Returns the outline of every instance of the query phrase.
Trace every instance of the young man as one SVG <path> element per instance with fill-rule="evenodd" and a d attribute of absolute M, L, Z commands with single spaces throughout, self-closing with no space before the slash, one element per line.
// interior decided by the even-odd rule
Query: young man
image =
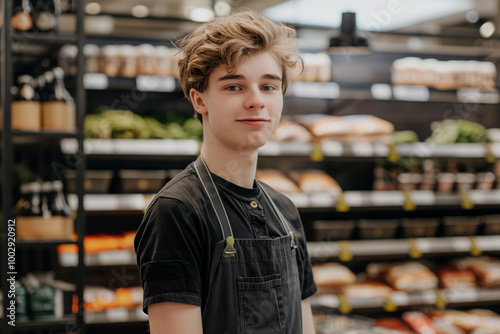
<path fill-rule="evenodd" d="M 138 230 L 135 246 L 144 294 L 143 310 L 148 313 L 151 333 L 227 334 L 244 333 L 314 333 L 311 307 L 307 299 L 316 292 L 303 229 L 297 209 L 289 199 L 268 186 L 255 180 L 258 151 L 270 138 L 280 119 L 289 72 L 300 58 L 294 46 L 295 33 L 293 29 L 270 21 L 253 12 L 243 12 L 224 18 L 217 18 L 201 26 L 180 42 L 179 74 L 183 90 L 203 124 L 204 138 L 200 157 L 166 185 L 152 201 Z"/>

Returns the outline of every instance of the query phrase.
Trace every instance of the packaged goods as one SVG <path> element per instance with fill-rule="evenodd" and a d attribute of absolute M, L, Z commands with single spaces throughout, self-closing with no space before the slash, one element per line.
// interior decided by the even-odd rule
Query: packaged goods
<path fill-rule="evenodd" d="M 300 192 L 300 188 L 289 178 L 282 172 L 277 170 L 265 169 L 257 170 L 256 179 L 263 182 L 267 184 L 278 191 L 286 193 L 296 193 Z"/>
<path fill-rule="evenodd" d="M 434 289 L 438 287 L 438 279 L 434 273 L 427 267 L 421 263 L 414 261 L 410 261 L 406 262 L 401 262 L 388 265 L 382 274 L 382 276 L 389 285 L 395 289 L 406 291 L 418 291 Z"/>
<path fill-rule="evenodd" d="M 305 128 L 301 125 L 293 121 L 288 117 L 282 117 L 278 126 L 271 138 L 271 140 L 278 141 L 295 141 L 309 142 L 312 140 L 312 136 L 310 132 Z"/>
<path fill-rule="evenodd" d="M 314 279 L 318 287 L 318 291 L 321 293 L 341 293 L 344 287 L 350 284 L 352 284 L 356 281 L 356 277 L 352 271 L 347 267 L 337 263 L 322 263 L 324 264 L 313 265 L 313 271 Z"/>
<path fill-rule="evenodd" d="M 22 75 L 18 77 L 17 93 L 12 97 L 11 111 L 12 117 L 11 121 L 12 129 L 30 131 L 40 131 L 42 127 L 42 106 L 40 100 L 40 96 L 33 86 L 33 78 L 29 75 Z"/>
<path fill-rule="evenodd" d="M 449 289 L 454 289 L 473 288 L 477 286 L 476 277 L 474 273 L 469 270 L 465 269 L 446 268 L 442 268 L 437 271 L 437 275 L 440 281 L 440 285 L 444 288 Z"/>
<path fill-rule="evenodd" d="M 321 192 L 325 192 L 337 196 L 341 192 L 341 188 L 335 179 L 322 170 L 312 170 L 295 171 L 290 173 L 290 177 L 294 180 L 299 187 L 301 191 L 306 193 Z"/>

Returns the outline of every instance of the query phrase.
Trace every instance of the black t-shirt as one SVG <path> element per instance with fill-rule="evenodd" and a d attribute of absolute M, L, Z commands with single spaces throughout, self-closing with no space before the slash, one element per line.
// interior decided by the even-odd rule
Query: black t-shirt
<path fill-rule="evenodd" d="M 209 200 L 195 171 L 192 163 L 163 187 L 151 202 L 138 229 L 135 239 L 135 247 L 144 295 L 143 310 L 147 314 L 147 307 L 153 303 L 172 302 L 193 304 L 203 307 L 209 283 L 209 271 L 212 254 L 215 244 L 223 240 L 222 231 Z M 227 213 L 235 239 L 248 238 L 276 238 L 287 234 L 263 192 L 256 185 L 251 189 L 238 186 L 212 174 L 215 183 Z M 298 240 L 297 260 L 302 300 L 312 296 L 317 290 L 312 274 L 311 264 L 307 251 L 304 232 L 297 209 L 288 198 L 265 184 L 261 183 L 293 230 Z"/>

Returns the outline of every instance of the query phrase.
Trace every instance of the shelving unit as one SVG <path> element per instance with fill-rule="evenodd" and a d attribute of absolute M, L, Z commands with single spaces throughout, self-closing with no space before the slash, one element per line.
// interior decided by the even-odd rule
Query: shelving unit
<path fill-rule="evenodd" d="M 74 166 L 77 171 L 77 187 L 78 201 L 82 209 L 78 209 L 75 224 L 75 231 L 79 237 L 75 240 L 28 241 L 16 240 L 14 250 L 7 242 L 8 234 L 3 232 L 1 243 L 1 266 L 3 293 L 3 310 L 2 333 L 14 333 L 54 331 L 77 331 L 85 334 L 83 302 L 78 303 L 78 310 L 76 314 L 67 317 L 44 320 L 25 321 L 15 320 L 15 326 L 8 323 L 11 319 L 7 317 L 6 311 L 14 299 L 7 297 L 6 281 L 8 275 L 6 270 L 12 263 L 11 252 L 17 254 L 22 250 L 42 251 L 63 244 L 76 244 L 78 248 L 78 264 L 75 269 L 75 277 L 76 295 L 79 301 L 83 300 L 84 275 L 85 271 L 83 263 L 83 238 L 85 231 L 85 212 L 83 208 L 83 172 L 85 168 L 85 156 L 83 152 L 83 141 L 84 137 L 83 128 L 86 105 L 85 100 L 86 96 L 83 86 L 83 72 L 79 71 L 74 79 L 76 84 L 75 96 L 76 106 L 76 132 L 50 132 L 46 131 L 36 132 L 15 130 L 11 129 L 11 87 L 14 81 L 14 68 L 20 64 L 15 62 L 25 56 L 35 59 L 45 56 L 48 49 L 57 48 L 67 43 L 76 45 L 79 50 L 83 50 L 84 42 L 84 3 L 80 1 L 76 2 L 76 10 L 74 14 L 76 20 L 75 35 L 65 35 L 53 33 L 30 33 L 22 34 L 11 31 L 10 23 L 13 7 L 13 1 L 1 0 L 0 4 L 2 9 L 1 45 L 0 49 L 2 54 L 0 92 L 1 109 L 3 109 L 1 139 L 2 145 L 1 154 L 3 174 L 2 179 L 2 231 L 8 231 L 9 221 L 15 219 L 13 209 L 13 176 L 14 153 L 23 145 L 42 145 L 46 144 L 55 145 L 63 138 L 73 138 L 81 149 L 77 150 L 80 161 Z M 33 265 L 33 263 L 21 263 L 23 259 L 15 258 L 14 268 L 9 274 L 19 279 L 17 271 L 19 267 Z M 79 52 L 76 61 L 78 68 L 83 70 L 84 66 L 83 52 Z"/>

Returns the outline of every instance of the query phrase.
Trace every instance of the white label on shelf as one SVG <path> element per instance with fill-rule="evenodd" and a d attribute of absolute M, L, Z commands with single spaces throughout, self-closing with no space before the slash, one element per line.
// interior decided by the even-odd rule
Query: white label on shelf
<path fill-rule="evenodd" d="M 318 98 L 335 99 L 339 97 L 340 93 L 340 89 L 338 84 L 334 82 L 302 82 L 294 82 L 291 86 L 291 92 L 293 96 L 309 98 Z"/>
<path fill-rule="evenodd" d="M 390 147 L 385 144 L 381 143 L 373 143 L 372 146 L 373 151 L 373 155 L 377 157 L 386 157 L 388 156 L 390 152 L 389 148 Z"/>
<path fill-rule="evenodd" d="M 338 157 L 343 155 L 344 153 L 344 148 L 342 143 L 341 142 L 329 140 L 326 140 L 321 142 L 321 149 L 323 153 L 323 155 L 328 156 Z"/>
<path fill-rule="evenodd" d="M 410 299 L 407 293 L 405 292 L 400 291 L 398 292 L 394 292 L 391 294 L 391 298 L 394 303 L 398 306 L 405 306 L 409 304 L 410 303 Z"/>
<path fill-rule="evenodd" d="M 469 238 L 463 237 L 457 237 L 451 239 L 451 250 L 457 252 L 467 252 L 471 250 L 471 243 Z"/>
<path fill-rule="evenodd" d="M 436 198 L 435 193 L 431 190 L 417 190 L 411 192 L 411 197 L 416 205 L 434 205 L 436 202 Z"/>
<path fill-rule="evenodd" d="M 400 191 L 373 191 L 371 194 L 371 203 L 376 206 L 386 206 L 384 205 L 393 206 L 398 206 L 403 204 L 405 199 L 403 193 Z"/>
<path fill-rule="evenodd" d="M 498 143 L 492 143 L 490 147 L 491 147 L 491 151 L 496 158 L 500 157 L 500 143 L 496 142 Z"/>
<path fill-rule="evenodd" d="M 373 84 L 371 87 L 371 93 L 374 99 L 384 100 L 388 100 L 392 98 L 392 94 L 391 87 L 389 84 L 376 83 L 378 84 Z"/>
<path fill-rule="evenodd" d="M 109 84 L 108 78 L 105 74 L 101 73 L 85 73 L 83 79 L 83 86 L 87 89 L 104 90 L 108 88 Z"/>
<path fill-rule="evenodd" d="M 500 190 L 496 189 L 488 191 L 484 190 L 472 190 L 469 192 L 471 201 L 474 203 L 479 204 L 485 205 L 486 204 L 500 204 Z"/>
<path fill-rule="evenodd" d="M 259 149 L 259 155 L 268 156 L 279 156 L 281 153 L 280 144 L 282 143 L 274 141 L 269 141 L 263 146 Z"/>
<path fill-rule="evenodd" d="M 410 101 L 428 101 L 430 96 L 428 87 L 415 85 L 416 86 L 408 85 L 395 85 L 393 88 L 394 97 L 399 100 Z"/>
<path fill-rule="evenodd" d="M 372 157 L 374 154 L 373 145 L 370 143 L 365 143 L 359 142 L 361 143 L 353 143 L 351 147 L 353 156 L 362 157 Z"/>
<path fill-rule="evenodd" d="M 349 206 L 356 207 L 364 206 L 368 202 L 367 197 L 367 193 L 363 192 L 353 191 L 346 191 L 348 192 L 344 192 L 344 199 L 345 201 Z"/>
<path fill-rule="evenodd" d="M 337 256 L 339 252 L 338 243 L 330 242 L 308 242 L 308 249 L 309 255 L 313 258 L 317 259 L 320 258 L 326 258 L 335 257 Z"/>
<path fill-rule="evenodd" d="M 485 88 L 464 87 L 457 89 L 457 100 L 462 103 L 479 103 L 492 104 L 496 104 L 500 103 L 500 98 L 498 90 L 494 88 L 489 89 Z"/>
<path fill-rule="evenodd" d="M 102 251 L 97 254 L 97 260 L 99 265 L 120 265 L 133 264 L 134 260 L 132 252 L 129 250 L 123 249 L 118 250 L 114 250 Z"/>
<path fill-rule="evenodd" d="M 148 91 L 169 92 L 173 92 L 176 88 L 176 84 L 174 78 L 170 76 L 164 76 L 144 75 L 140 75 L 136 77 L 136 86 L 139 91 Z"/>
<path fill-rule="evenodd" d="M 129 313 L 127 309 L 125 308 L 112 308 L 105 311 L 107 320 L 111 322 L 124 322 L 129 320 Z"/>
<path fill-rule="evenodd" d="M 326 294 L 322 294 L 324 295 L 319 295 L 311 299 L 311 303 L 314 305 L 328 307 L 334 308 L 338 308 L 340 304 L 339 301 L 338 297 L 336 295 Z"/>
<path fill-rule="evenodd" d="M 296 207 L 301 208 L 305 208 L 310 206 L 309 196 L 307 194 L 301 193 L 298 193 L 294 194 L 285 194 L 295 205 Z"/>
<path fill-rule="evenodd" d="M 281 142 L 280 145 L 280 154 L 283 155 L 301 155 L 308 156 L 311 154 L 312 150 L 312 146 L 310 143 L 298 141 L 289 141 L 285 142 Z"/>
<path fill-rule="evenodd" d="M 315 207 L 331 207 L 335 204 L 335 200 L 332 194 L 324 192 L 319 192 L 317 193 L 312 193 L 309 195 L 310 201 L 310 206 Z"/>
<path fill-rule="evenodd" d="M 63 138 L 60 142 L 61 149 L 62 153 L 67 154 L 73 154 L 77 152 L 78 150 L 78 143 L 77 139 L 71 138 Z"/>
<path fill-rule="evenodd" d="M 446 298 L 449 302 L 453 302 L 457 303 L 458 302 L 462 303 L 463 302 L 474 302 L 478 301 L 478 293 L 477 289 L 471 288 L 460 288 L 458 289 L 454 289 L 446 290 Z"/>

